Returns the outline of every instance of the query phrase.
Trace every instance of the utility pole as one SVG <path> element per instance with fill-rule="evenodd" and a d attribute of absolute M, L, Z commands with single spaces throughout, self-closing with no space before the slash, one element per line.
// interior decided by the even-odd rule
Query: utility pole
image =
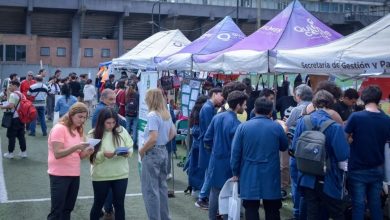
<path fill-rule="evenodd" d="M 237 0 L 236 5 L 236 23 L 238 27 L 239 24 L 239 0 Z"/>
<path fill-rule="evenodd" d="M 261 26 L 261 0 L 257 0 L 257 21 L 256 26 L 257 24 L 257 28 L 258 30 Z"/>

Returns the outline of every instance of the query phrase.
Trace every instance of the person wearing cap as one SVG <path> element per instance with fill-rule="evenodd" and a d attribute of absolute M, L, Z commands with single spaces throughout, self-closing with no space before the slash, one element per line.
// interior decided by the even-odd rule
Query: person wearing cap
<path fill-rule="evenodd" d="M 27 93 L 31 86 L 32 85 L 36 83 L 36 81 L 34 79 L 33 72 L 28 70 L 26 79 L 21 82 L 20 90 L 23 95 L 27 96 Z"/>

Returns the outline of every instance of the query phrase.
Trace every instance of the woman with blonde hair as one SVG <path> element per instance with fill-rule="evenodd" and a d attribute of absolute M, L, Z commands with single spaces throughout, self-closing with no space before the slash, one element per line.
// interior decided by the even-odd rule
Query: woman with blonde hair
<path fill-rule="evenodd" d="M 165 145 L 176 136 L 176 128 L 172 122 L 170 114 L 167 109 L 165 100 L 162 93 L 159 89 L 151 89 L 147 91 L 145 100 L 149 110 L 147 117 L 147 124 L 145 128 L 145 141 L 139 151 L 142 160 L 141 183 L 142 193 L 148 217 L 151 220 L 170 220 L 168 206 L 168 189 L 166 179 L 168 172 L 167 168 L 168 160 L 168 154 Z"/>
<path fill-rule="evenodd" d="M 88 114 L 88 110 L 86 105 L 80 102 L 78 102 L 71 106 L 68 113 L 64 115 L 56 125 L 52 128 L 48 138 L 48 172 L 50 180 L 51 202 L 51 210 L 47 218 L 48 220 L 55 219 L 70 219 L 72 211 L 74 207 L 78 193 L 80 181 L 80 164 L 81 160 L 90 156 L 93 152 L 93 148 L 89 147 L 89 144 L 85 142 L 84 130 L 83 126 L 86 120 Z"/>

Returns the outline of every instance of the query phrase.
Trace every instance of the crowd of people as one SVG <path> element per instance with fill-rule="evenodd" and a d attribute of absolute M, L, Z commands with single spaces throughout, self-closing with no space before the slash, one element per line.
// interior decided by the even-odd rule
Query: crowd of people
<path fill-rule="evenodd" d="M 188 119 L 192 141 L 185 168 L 188 175 L 189 187 L 197 197 L 195 206 L 208 211 L 209 220 L 227 219 L 226 213 L 219 213 L 219 196 L 226 181 L 238 182 L 240 196 L 247 220 L 259 220 L 259 208 L 262 203 L 267 220 L 279 219 L 282 202 L 291 190 L 293 205 L 293 219 L 363 219 L 368 213 L 373 220 L 383 219 L 382 204 L 382 183 L 384 179 L 385 144 L 390 141 L 390 117 L 381 110 L 379 103 L 383 93 L 378 86 L 368 86 L 360 94 L 354 89 L 341 90 L 334 82 L 322 81 L 313 89 L 297 77 L 292 95 L 288 91 L 288 81 L 276 91 L 267 88 L 257 91 L 248 78 L 212 88 L 199 95 Z M 0 107 L 13 113 L 12 127 L 7 128 L 8 150 L 3 156 L 9 159 L 14 158 L 15 143 L 17 138 L 20 146 L 20 157 L 27 158 L 25 131 L 31 136 L 36 136 L 36 125 L 40 124 L 43 136 L 48 136 L 48 171 L 50 183 L 51 207 L 48 219 L 69 219 L 76 202 L 80 181 L 80 161 L 86 157 L 90 161 L 94 200 L 89 219 L 114 216 L 118 220 L 125 219 L 124 203 L 129 174 L 128 158 L 133 154 L 133 148 L 138 149 L 142 164 L 141 174 L 141 188 L 148 219 L 164 220 L 169 219 L 167 180 L 172 169 L 170 155 L 172 144 L 168 144 L 176 136 L 176 116 L 173 112 L 174 103 L 168 101 L 162 88 L 148 89 L 145 100 L 149 110 L 145 132 L 144 143 L 137 143 L 138 110 L 140 101 L 137 87 L 138 79 L 135 75 L 128 77 L 125 71 L 118 80 L 111 74 L 105 82 L 98 76 L 95 85 L 86 73 L 79 75 L 72 73 L 62 78 L 60 69 L 46 82 L 47 72 L 43 69 L 35 76 L 30 70 L 25 80 L 20 83 L 16 74 L 11 74 L 7 94 L 8 104 Z M 301 148 L 302 138 L 306 131 L 320 131 L 324 136 L 324 148 L 326 152 L 326 163 L 323 174 L 317 175 L 305 171 L 296 152 Z M 23 124 L 18 118 L 17 110 L 18 104 L 23 97 L 30 99 L 37 111 L 37 119 L 28 124 Z M 54 120 L 56 113 L 60 119 L 48 133 L 46 120 Z M 91 138 L 101 140 L 94 148 L 87 141 Z M 84 126 L 90 116 L 92 129 L 86 132 Z"/>
<path fill-rule="evenodd" d="M 390 140 L 390 118 L 381 109 L 379 104 L 383 93 L 378 86 L 370 86 L 362 91 L 360 95 L 355 89 L 348 89 L 343 92 L 334 82 L 321 81 L 314 90 L 309 86 L 299 81 L 295 81 L 293 95 L 276 98 L 277 94 L 272 90 L 265 88 L 260 93 L 251 90 L 251 83 L 247 83 L 249 88 L 244 85 L 248 80 L 242 82 L 233 82 L 226 85 L 221 89 L 213 88 L 208 93 L 208 98 L 200 95 L 190 115 L 190 124 L 193 140 L 188 163 L 186 168 L 190 188 L 199 194 L 195 206 L 209 211 L 209 220 L 222 218 L 227 220 L 227 215 L 218 215 L 218 197 L 225 181 L 238 181 L 240 194 L 245 210 L 245 219 L 259 219 L 259 208 L 262 201 L 265 212 L 265 219 L 280 219 L 280 208 L 290 185 L 293 204 L 293 219 L 364 219 L 366 215 L 370 215 L 371 219 L 383 219 L 382 188 L 384 177 L 385 146 Z M 301 137 L 306 130 L 314 130 L 323 133 L 326 153 L 326 167 L 323 175 L 314 175 L 303 170 L 297 163 L 295 151 L 302 141 Z M 243 121 L 242 114 L 245 108 L 248 118 Z M 223 105 L 226 99 L 228 105 Z"/>

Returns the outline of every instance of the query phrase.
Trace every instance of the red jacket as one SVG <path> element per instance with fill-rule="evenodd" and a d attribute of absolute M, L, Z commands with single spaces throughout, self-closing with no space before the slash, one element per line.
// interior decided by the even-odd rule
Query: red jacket
<path fill-rule="evenodd" d="M 29 81 L 27 80 L 23 80 L 21 83 L 20 89 L 21 93 L 25 95 L 26 97 L 27 95 L 27 93 L 30 88 L 30 86 L 36 83 L 36 81 L 34 80 Z"/>

